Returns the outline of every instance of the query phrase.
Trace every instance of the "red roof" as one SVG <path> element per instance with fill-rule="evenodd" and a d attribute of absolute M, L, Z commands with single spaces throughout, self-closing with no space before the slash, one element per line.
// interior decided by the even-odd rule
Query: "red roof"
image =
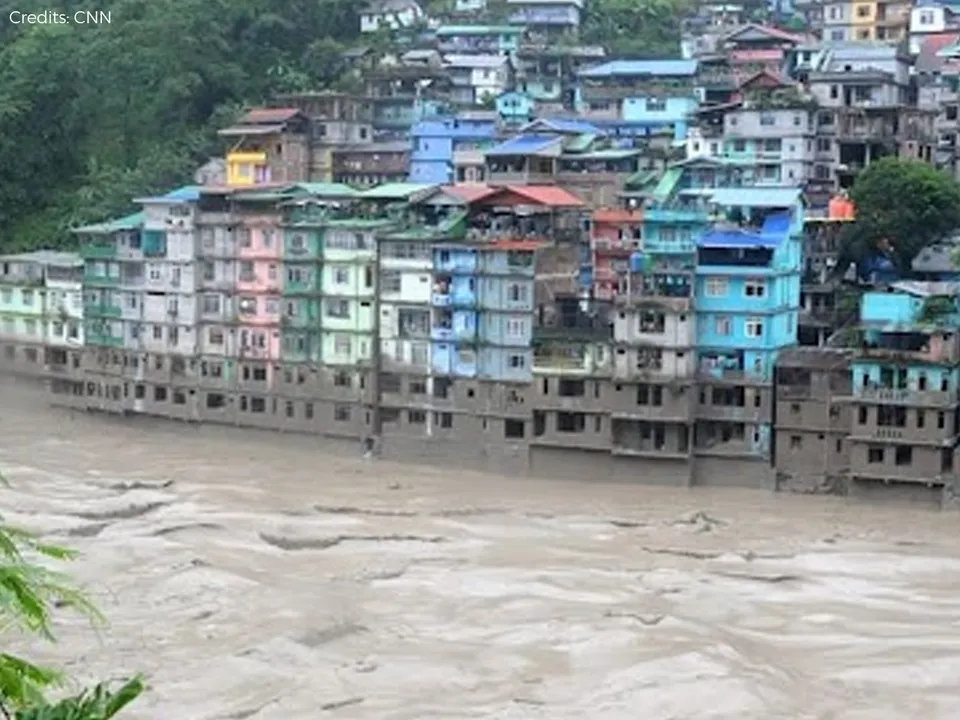
<path fill-rule="evenodd" d="M 773 49 L 764 49 L 734 50 L 730 51 L 729 57 L 732 62 L 754 62 L 777 61 L 783 59 L 783 51 L 779 49 L 775 48 Z"/>
<path fill-rule="evenodd" d="M 641 210 L 611 209 L 613 208 L 602 208 L 597 210 L 593 214 L 593 221 L 596 223 L 623 223 L 640 222 L 643 218 L 643 214 Z"/>
<path fill-rule="evenodd" d="M 286 122 L 301 112 L 295 108 L 259 108 L 248 111 L 240 122 L 246 124 L 265 124 Z"/>
<path fill-rule="evenodd" d="M 446 185 L 441 188 L 444 192 L 459 198 L 469 204 L 476 202 L 494 193 L 495 190 L 484 184 L 465 184 Z"/>
<path fill-rule="evenodd" d="M 750 23 L 727 34 L 723 39 L 728 42 L 736 42 L 738 35 L 745 34 L 751 30 L 756 30 L 773 38 L 779 39 L 790 42 L 799 43 L 803 41 L 803 37 L 793 34 L 772 26 L 755 23 Z"/>
<path fill-rule="evenodd" d="M 584 202 L 571 193 L 559 187 L 546 185 L 512 185 L 495 188 L 488 196 L 484 197 L 485 204 L 494 204 L 498 203 L 518 205 L 529 204 L 555 208 L 578 208 L 584 206 Z"/>

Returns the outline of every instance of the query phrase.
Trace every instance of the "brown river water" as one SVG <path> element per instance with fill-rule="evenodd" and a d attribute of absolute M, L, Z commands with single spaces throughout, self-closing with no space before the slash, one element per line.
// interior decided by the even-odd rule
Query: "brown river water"
<path fill-rule="evenodd" d="M 554 720 L 804 719 L 831 720 L 951 719 L 960 718 L 960 515 L 737 490 L 668 490 L 585 479 L 576 483 L 511 478 L 373 462 L 319 439 L 74 414 L 46 408 L 37 392 L 0 383 L 0 468 L 13 486 L 0 492 L 0 507 L 9 519 L 77 548 L 83 555 L 70 569 L 110 619 L 100 631 L 64 616 L 56 648 L 14 639 L 15 648 L 63 665 L 81 682 L 142 671 L 151 688 L 125 719 L 236 720 L 543 718 Z"/>

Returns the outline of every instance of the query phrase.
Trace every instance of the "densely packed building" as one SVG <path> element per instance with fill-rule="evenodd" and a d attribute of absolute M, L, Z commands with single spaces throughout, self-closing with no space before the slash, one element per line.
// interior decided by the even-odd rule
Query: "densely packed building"
<path fill-rule="evenodd" d="M 838 233 L 856 214 L 843 192 L 868 163 L 895 154 L 957 171 L 953 13 L 938 5 L 810 2 L 776 8 L 808 18 L 803 33 L 750 21 L 732 6 L 704 6 L 683 24 L 684 39 L 675 60 L 608 60 L 603 49 L 577 44 L 584 0 L 507 0 L 492 17 L 486 2 L 458 1 L 449 18 L 429 18 L 414 0 L 370 4 L 361 17 L 367 37 L 405 32 L 403 51 L 356 47 L 344 59 L 345 92 L 301 93 L 252 110 L 223 130 L 224 160 L 203 166 L 198 184 L 136 200 L 136 214 L 75 229 L 80 254 L 40 253 L 0 257 L 0 363 L 19 373 L 48 379 L 56 403 L 76 408 L 245 426 L 347 439 L 386 457 L 422 459 L 511 473 L 561 477 L 606 476 L 677 485 L 730 483 L 807 492 L 865 492 L 892 485 L 925 497 L 954 492 L 958 367 L 951 247 L 930 247 L 914 262 L 917 279 L 857 299 L 839 263 Z"/>

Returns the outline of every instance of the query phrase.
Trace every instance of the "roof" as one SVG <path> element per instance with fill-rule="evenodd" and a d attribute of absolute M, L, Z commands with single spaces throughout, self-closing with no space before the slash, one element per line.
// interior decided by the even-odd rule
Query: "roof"
<path fill-rule="evenodd" d="M 742 187 L 740 188 L 721 188 L 715 189 L 710 192 L 711 199 L 716 203 L 723 206 L 734 207 L 789 208 L 801 201 L 801 188 L 782 188 Z"/>
<path fill-rule="evenodd" d="M 446 185 L 441 188 L 445 193 L 459 198 L 469 204 L 480 200 L 494 193 L 496 189 L 484 184 L 456 184 L 452 185 Z"/>
<path fill-rule="evenodd" d="M 278 123 L 283 123 L 300 114 L 300 110 L 296 108 L 257 108 L 249 111 L 244 115 L 240 122 L 245 124 Z"/>
<path fill-rule="evenodd" d="M 411 149 L 411 142 L 404 140 L 397 141 L 388 141 L 351 145 L 342 145 L 334 146 L 331 150 L 332 154 L 345 153 L 362 153 L 366 154 L 387 153 L 396 153 L 409 152 Z"/>
<path fill-rule="evenodd" d="M 580 71 L 579 76 L 586 78 L 605 78 L 619 76 L 649 75 L 654 76 L 693 76 L 696 72 L 698 64 L 696 60 L 648 60 L 644 61 L 624 60 L 615 60 Z"/>
<path fill-rule="evenodd" d="M 109 234 L 120 231 L 138 229 L 143 225 L 144 213 L 139 212 L 117 219 L 101 223 L 81 227 L 74 229 L 74 232 L 88 234 Z"/>
<path fill-rule="evenodd" d="M 354 197 L 360 194 L 358 191 L 347 185 L 339 183 L 321 183 L 301 182 L 283 189 L 286 192 L 294 192 L 299 190 L 315 197 Z"/>
<path fill-rule="evenodd" d="M 244 125 L 243 124 L 220 129 L 218 135 L 227 137 L 231 136 L 254 135 L 268 135 L 283 132 L 286 127 L 284 124 L 264 125 L 252 124 L 254 125 Z"/>
<path fill-rule="evenodd" d="M 480 68 L 496 68 L 500 67 L 508 62 L 508 58 L 503 55 L 445 55 L 444 64 L 449 67 Z"/>
<path fill-rule="evenodd" d="M 791 42 L 800 43 L 803 38 L 781 30 L 777 28 L 754 23 L 751 23 L 734 30 L 723 37 L 723 42 L 736 42 L 738 38 L 745 39 L 741 36 L 746 36 L 752 34 L 756 35 L 758 34 L 763 35 L 775 40 L 781 40 Z"/>
<path fill-rule="evenodd" d="M 420 5 L 414 0 L 371 0 L 362 12 L 369 14 L 377 14 L 401 12 L 408 9 L 416 9 L 419 13 Z"/>
<path fill-rule="evenodd" d="M 814 347 L 795 347 L 781 350 L 776 361 L 776 367 L 782 367 L 797 368 L 815 370 L 844 370 L 853 356 L 853 350 L 838 348 Z"/>
<path fill-rule="evenodd" d="M 535 251 L 546 246 L 546 242 L 534 240 L 502 240 L 483 243 L 476 248 L 481 251 Z"/>
<path fill-rule="evenodd" d="M 578 160 L 614 160 L 635 157 L 643 154 L 643 150 L 638 149 L 620 148 L 608 148 L 593 151 L 589 151 L 565 156 L 565 159 Z"/>
<path fill-rule="evenodd" d="M 83 265 L 83 260 L 80 255 L 76 253 L 44 250 L 8 255 L 0 256 L 0 260 L 7 262 L 13 262 L 34 263 L 44 265 L 60 267 L 78 267 Z"/>
<path fill-rule="evenodd" d="M 498 187 L 484 199 L 494 205 L 498 195 L 511 193 L 520 197 L 531 204 L 554 208 L 576 208 L 584 206 L 584 202 L 571 193 L 559 187 L 543 185 L 513 185 Z"/>
<path fill-rule="evenodd" d="M 200 186 L 184 186 L 160 196 L 154 196 L 135 199 L 134 202 L 141 204 L 186 203 L 193 202 L 199 199 L 201 192 L 207 189 Z"/>
<path fill-rule="evenodd" d="M 500 35 L 519 35 L 524 32 L 524 28 L 520 26 L 502 25 L 446 25 L 436 29 L 436 35 L 439 37 L 450 36 L 455 36 Z"/>
<path fill-rule="evenodd" d="M 960 33 L 939 33 L 925 36 L 920 46 L 919 53 L 915 62 L 917 72 L 931 72 L 937 70 L 945 64 L 946 59 L 940 55 L 941 51 L 954 45 L 960 40 Z"/>
<path fill-rule="evenodd" d="M 938 243 L 926 247 L 919 252 L 912 262 L 911 267 L 914 272 L 923 273 L 956 273 L 960 272 L 954 260 L 954 254 L 958 248 L 957 244 L 947 243 Z"/>
<path fill-rule="evenodd" d="M 559 146 L 562 139 L 556 136 L 537 134 L 519 135 L 485 151 L 485 156 L 533 155 L 551 149 L 555 146 Z"/>
<path fill-rule="evenodd" d="M 357 197 L 361 199 L 390 200 L 408 200 L 413 196 L 419 193 L 438 187 L 434 184 L 408 183 L 387 183 L 358 193 Z"/>
<path fill-rule="evenodd" d="M 596 136 L 602 133 L 597 126 L 585 121 L 574 119 L 550 118 L 542 118 L 533 121 L 522 128 L 523 133 L 537 132 L 544 130 L 562 134 L 575 134 L 579 135 L 583 134 Z"/>
<path fill-rule="evenodd" d="M 768 216 L 759 230 L 754 230 L 731 226 L 719 225 L 709 231 L 699 238 L 697 246 L 708 248 L 773 248 L 778 246 L 786 237 L 789 231 L 790 221 L 789 214 Z"/>
<path fill-rule="evenodd" d="M 760 49 L 734 50 L 729 53 L 730 60 L 736 62 L 750 62 L 777 61 L 783 58 L 783 51 L 777 47 L 772 49 Z"/>
<path fill-rule="evenodd" d="M 903 281 L 891 283 L 891 289 L 898 292 L 903 293 L 920 298 L 939 297 L 941 296 L 954 297 L 960 294 L 960 282 Z"/>

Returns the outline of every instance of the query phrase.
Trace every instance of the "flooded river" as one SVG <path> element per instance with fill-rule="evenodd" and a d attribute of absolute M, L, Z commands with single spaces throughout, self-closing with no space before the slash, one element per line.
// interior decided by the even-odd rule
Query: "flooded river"
<path fill-rule="evenodd" d="M 14 486 L 0 493 L 0 505 L 10 518 L 83 551 L 72 571 L 96 598 L 111 623 L 98 633 L 65 617 L 58 647 L 29 649 L 63 665 L 81 681 L 143 671 L 152 686 L 128 720 L 312 720 L 323 717 L 359 720 L 454 720 L 470 718 L 823 720 L 954 719 L 960 706 L 960 515 L 856 505 L 839 499 L 784 497 L 741 491 L 675 491 L 602 482 L 601 477 L 568 484 L 367 462 L 352 451 L 333 452 L 324 440 L 76 415 L 44 408 L 34 392 L 0 385 L 0 467 Z"/>

